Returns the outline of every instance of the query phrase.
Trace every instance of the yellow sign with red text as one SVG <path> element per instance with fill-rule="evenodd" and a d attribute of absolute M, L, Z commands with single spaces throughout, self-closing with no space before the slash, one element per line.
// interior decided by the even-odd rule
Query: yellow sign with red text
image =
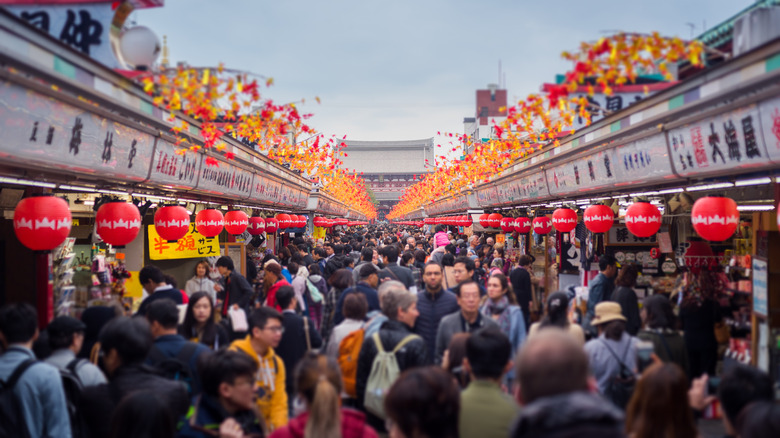
<path fill-rule="evenodd" d="M 201 258 L 221 255 L 218 237 L 207 238 L 196 231 L 194 223 L 191 222 L 189 232 L 175 243 L 171 243 L 159 236 L 154 225 L 148 225 L 149 256 L 151 260 L 182 259 L 191 258 Z"/>

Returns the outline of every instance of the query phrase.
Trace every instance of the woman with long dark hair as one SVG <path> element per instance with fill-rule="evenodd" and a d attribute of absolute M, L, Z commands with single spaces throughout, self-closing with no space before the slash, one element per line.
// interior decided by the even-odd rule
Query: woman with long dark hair
<path fill-rule="evenodd" d="M 206 292 L 195 292 L 190 298 L 183 323 L 179 326 L 179 333 L 185 338 L 194 342 L 198 342 L 207 346 L 213 350 L 228 346 L 230 342 L 227 330 L 222 325 L 215 322 L 215 311 L 214 304 L 210 295 Z"/>
<path fill-rule="evenodd" d="M 688 381 L 683 371 L 675 364 L 667 363 L 663 364 L 654 364 L 645 370 L 638 382 L 633 395 L 626 411 L 626 435 L 632 438 L 653 438 L 657 437 L 674 438 L 696 438 L 698 434 L 692 410 L 688 402 Z"/>
<path fill-rule="evenodd" d="M 389 425 L 389 436 L 395 438 L 457 438 L 459 434 L 460 397 L 458 389 L 450 375 L 438 367 L 431 366 L 413 368 L 402 374 L 391 387 L 385 398 L 385 409 Z"/>
<path fill-rule="evenodd" d="M 336 307 L 341 296 L 344 291 L 353 285 L 353 276 L 351 271 L 342 268 L 335 271 L 328 280 L 330 288 L 326 294 L 322 313 L 321 330 L 322 339 L 329 339 L 334 323 L 334 316 L 336 312 Z"/>
<path fill-rule="evenodd" d="M 571 322 L 569 306 L 569 299 L 567 293 L 560 291 L 549 295 L 546 305 L 546 313 L 542 320 L 531 325 L 528 336 L 534 336 L 539 330 L 551 327 L 558 328 L 569 332 L 577 342 L 584 346 L 585 340 L 584 332 L 579 325 Z"/>
<path fill-rule="evenodd" d="M 636 336 L 641 327 L 641 319 L 639 315 L 639 309 L 637 297 L 634 288 L 638 274 L 638 267 L 634 264 L 629 264 L 622 267 L 615 281 L 615 289 L 610 300 L 620 304 L 623 316 L 627 318 L 626 329 L 630 335 Z"/>

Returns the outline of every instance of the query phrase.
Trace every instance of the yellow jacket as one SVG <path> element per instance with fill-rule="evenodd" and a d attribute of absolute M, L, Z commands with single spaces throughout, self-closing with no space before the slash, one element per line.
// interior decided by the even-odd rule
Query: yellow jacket
<path fill-rule="evenodd" d="M 288 400 L 285 388 L 285 368 L 283 362 L 270 347 L 264 356 L 260 358 L 251 345 L 250 335 L 244 339 L 234 341 L 230 346 L 230 350 L 244 352 L 254 359 L 258 366 L 256 377 L 257 397 L 257 405 L 260 412 L 263 416 L 267 426 L 272 431 L 288 424 Z"/>

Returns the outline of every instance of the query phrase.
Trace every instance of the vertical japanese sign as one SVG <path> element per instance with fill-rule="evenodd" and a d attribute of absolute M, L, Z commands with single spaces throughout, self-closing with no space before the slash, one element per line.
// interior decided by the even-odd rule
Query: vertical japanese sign
<path fill-rule="evenodd" d="M 217 256 L 221 255 L 218 237 L 207 238 L 196 231 L 194 223 L 191 222 L 189 232 L 175 243 L 171 243 L 159 236 L 153 224 L 148 226 L 149 252 L 149 256 L 151 260 L 181 259 L 190 258 L 199 258 Z"/>

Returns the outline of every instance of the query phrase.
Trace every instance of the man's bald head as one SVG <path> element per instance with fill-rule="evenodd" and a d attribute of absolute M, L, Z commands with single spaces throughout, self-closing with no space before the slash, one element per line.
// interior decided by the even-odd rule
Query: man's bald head
<path fill-rule="evenodd" d="M 516 374 L 519 388 L 518 401 L 525 405 L 541 398 L 574 392 L 588 390 L 588 379 L 589 371 L 588 358 L 583 349 L 566 331 L 556 328 L 545 328 L 532 337 L 528 339 L 516 359 Z"/>

